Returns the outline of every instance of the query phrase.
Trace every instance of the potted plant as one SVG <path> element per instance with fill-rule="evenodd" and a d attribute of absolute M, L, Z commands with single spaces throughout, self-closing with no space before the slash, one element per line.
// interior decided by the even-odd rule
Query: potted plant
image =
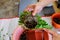
<path fill-rule="evenodd" d="M 45 30 L 43 30 L 43 28 L 51 29 L 52 27 L 50 25 L 48 25 L 48 23 L 41 19 L 41 17 L 39 15 L 32 16 L 31 12 L 26 12 L 27 11 L 23 12 L 20 14 L 20 17 L 19 17 L 20 19 L 19 19 L 19 25 L 24 25 L 20 27 L 24 28 L 25 31 L 24 32 L 22 32 L 22 34 L 20 34 L 20 36 L 17 37 L 20 37 L 20 39 L 17 40 L 43 40 L 44 39 L 44 40 L 49 40 L 49 38 L 48 38 L 48 33 Z M 40 30 L 38 31 L 38 29 Z M 19 35 L 18 33 L 17 33 Z M 41 30 L 42 29 L 42 30 Z"/>

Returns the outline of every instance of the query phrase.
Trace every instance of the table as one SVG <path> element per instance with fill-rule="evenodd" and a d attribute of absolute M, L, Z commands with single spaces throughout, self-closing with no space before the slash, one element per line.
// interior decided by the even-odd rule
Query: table
<path fill-rule="evenodd" d="M 18 28 L 18 22 L 19 18 L 17 17 L 13 18 L 5 19 L 0 19 L 0 40 L 4 40 L 2 39 L 7 40 L 11 40 L 12 33 L 13 33 L 16 28 L 17 26 Z M 52 26 L 51 21 L 51 17 L 42 17 L 42 19 L 46 21 L 48 24 Z M 50 40 L 52 40 L 51 36 L 52 37 L 53 36 L 49 35 L 50 36 Z"/>

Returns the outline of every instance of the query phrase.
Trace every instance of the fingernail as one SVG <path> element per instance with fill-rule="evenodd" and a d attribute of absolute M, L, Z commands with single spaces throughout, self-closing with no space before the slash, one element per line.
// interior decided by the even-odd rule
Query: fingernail
<path fill-rule="evenodd" d="M 32 15 L 35 16 L 34 12 Z"/>
<path fill-rule="evenodd" d="M 33 11 L 33 9 L 32 8 L 28 8 L 29 11 Z"/>

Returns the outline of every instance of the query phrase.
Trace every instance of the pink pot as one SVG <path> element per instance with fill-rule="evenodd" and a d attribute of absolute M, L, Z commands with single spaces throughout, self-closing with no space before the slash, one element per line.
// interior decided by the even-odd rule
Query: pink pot
<path fill-rule="evenodd" d="M 15 31 L 13 33 L 12 40 L 19 40 L 20 36 L 23 32 L 24 31 L 22 27 L 17 27 Z"/>

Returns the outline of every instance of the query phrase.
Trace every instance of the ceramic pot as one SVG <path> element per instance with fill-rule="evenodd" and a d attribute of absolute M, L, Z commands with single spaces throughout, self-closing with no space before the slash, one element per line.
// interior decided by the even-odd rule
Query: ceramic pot
<path fill-rule="evenodd" d="M 52 24 L 55 28 L 60 29 L 60 24 L 57 24 L 54 20 L 54 18 L 56 18 L 60 19 L 60 13 L 56 13 L 52 15 Z"/>

